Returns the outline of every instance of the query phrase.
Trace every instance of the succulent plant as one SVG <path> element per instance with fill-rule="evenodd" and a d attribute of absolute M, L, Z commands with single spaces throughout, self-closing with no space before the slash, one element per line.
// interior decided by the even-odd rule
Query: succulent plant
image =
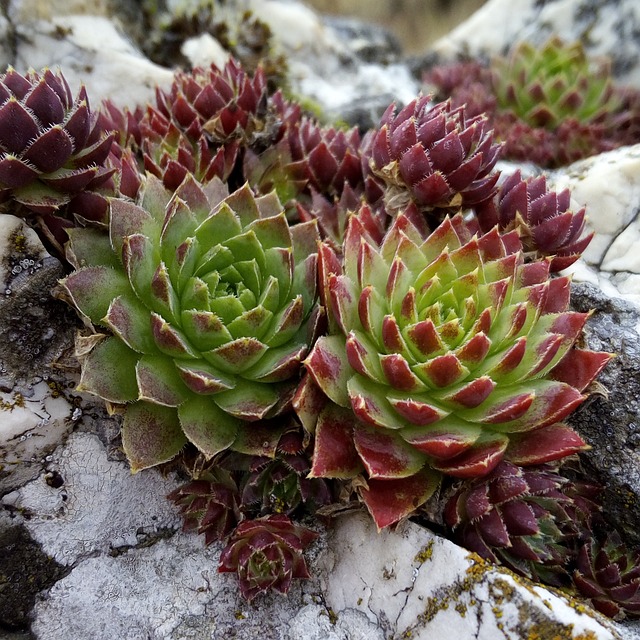
<path fill-rule="evenodd" d="M 278 130 L 277 122 L 271 122 L 268 117 L 266 80 L 262 69 L 258 68 L 254 76 L 250 77 L 235 60 L 231 59 L 222 70 L 213 65 L 208 69 L 197 68 L 190 72 L 178 72 L 168 93 L 158 89 L 156 93 L 157 110 L 193 141 L 197 141 L 204 130 L 213 142 L 219 144 L 236 139 L 248 145 L 256 144 L 263 139 L 270 141 Z"/>
<path fill-rule="evenodd" d="M 475 206 L 475 212 L 480 226 L 486 232 L 496 225 L 503 231 L 516 230 L 526 253 L 537 259 L 547 256 L 553 256 L 550 266 L 551 271 L 559 271 L 569 266 L 578 259 L 593 237 L 593 232 L 581 237 L 584 229 L 585 209 L 581 208 L 576 213 L 570 210 L 570 191 L 566 189 L 558 193 L 547 189 L 545 176 L 523 179 L 518 169 L 500 186 L 495 198 Z"/>
<path fill-rule="evenodd" d="M 550 168 L 567 165 L 579 159 L 637 142 L 640 97 L 636 90 L 614 86 L 607 62 L 588 60 L 580 43 L 565 45 L 557 38 L 552 38 L 540 49 L 528 43 L 517 44 L 506 58 L 495 58 L 489 68 L 473 61 L 436 66 L 424 74 L 427 86 L 434 88 L 439 99 L 450 98 L 454 108 L 464 105 L 468 116 L 486 113 L 495 138 L 503 143 L 503 157 L 518 161 L 526 161 Z"/>
<path fill-rule="evenodd" d="M 47 240 L 57 247 L 65 239 L 64 228 L 73 224 L 71 215 L 57 213 L 77 194 L 98 187 L 112 176 L 114 169 L 105 166 L 115 135 L 103 131 L 96 114 L 92 113 L 84 86 L 74 98 L 66 80 L 61 73 L 45 69 L 40 74 L 32 70 L 23 76 L 10 67 L 0 78 L 0 200 L 15 214 L 34 219 Z"/>
<path fill-rule="evenodd" d="M 266 515 L 270 513 L 283 513 L 290 516 L 302 507 L 311 512 L 330 502 L 332 497 L 327 481 L 321 478 L 311 478 L 307 477 L 311 467 L 310 458 L 305 451 L 304 437 L 295 423 L 291 428 L 283 433 L 278 443 L 274 457 L 254 456 L 250 459 L 248 471 L 241 482 L 241 508 L 246 512 L 255 512 L 259 515 Z"/>
<path fill-rule="evenodd" d="M 154 109 L 149 108 L 139 124 L 142 136 L 141 145 L 145 170 L 161 179 L 166 188 L 175 191 L 188 174 L 193 176 L 199 183 L 206 183 L 217 177 L 226 182 L 234 167 L 238 156 L 239 144 L 237 140 L 231 140 L 216 148 L 211 146 L 203 133 L 194 141 L 179 129 L 176 125 Z"/>
<path fill-rule="evenodd" d="M 322 239 L 327 241 L 336 252 L 341 253 L 344 237 L 347 227 L 349 216 L 358 212 L 370 235 L 378 240 L 382 240 L 388 221 L 388 217 L 384 209 L 376 209 L 364 203 L 364 198 L 356 193 L 347 182 L 340 197 L 330 200 L 313 190 L 310 204 L 306 206 L 298 201 L 296 206 L 299 219 L 303 221 L 316 220 Z"/>
<path fill-rule="evenodd" d="M 492 171 L 498 158 L 499 146 L 495 144 L 485 116 L 466 117 L 464 107 L 452 108 L 450 102 L 441 102 L 430 108 L 429 96 L 423 96 L 411 102 L 396 114 L 396 105 L 391 105 L 382 117 L 380 129 L 373 135 L 368 149 L 370 170 L 384 184 L 384 202 L 389 213 L 400 211 L 412 202 L 425 213 L 436 212 L 436 222 L 443 217 L 438 212 L 454 212 L 492 197 L 499 174 Z"/>
<path fill-rule="evenodd" d="M 497 100 L 492 90 L 491 79 L 491 71 L 485 66 L 476 61 L 470 62 L 466 61 L 437 65 L 429 69 L 424 75 L 423 79 L 425 83 L 435 94 L 436 99 L 440 101 L 450 100 L 453 109 L 464 106 L 466 117 L 472 117 L 483 114 L 490 117 L 496 109 Z"/>
<path fill-rule="evenodd" d="M 529 125 L 555 130 L 564 119 L 573 118 L 581 123 L 598 122 L 617 109 L 618 101 L 614 93 L 609 67 L 604 61 L 597 65 L 588 59 L 581 43 L 565 44 L 557 37 L 551 37 L 541 48 L 525 41 L 515 47 L 508 58 L 496 58 L 492 64 L 494 88 L 500 110 L 511 111 Z"/>
<path fill-rule="evenodd" d="M 110 172 L 99 166 L 107 159 L 114 136 L 103 132 L 89 106 L 86 90 L 81 88 L 75 100 L 64 76 L 46 69 L 40 74 L 32 70 L 24 76 L 10 67 L 0 78 L 0 123 L 3 127 L 0 131 L 0 196 L 5 199 L 11 198 L 36 213 L 50 213 L 69 201 L 72 195 L 110 177 Z"/>
<path fill-rule="evenodd" d="M 248 151 L 244 163 L 245 174 L 253 188 L 262 193 L 275 189 L 282 201 L 286 202 L 295 198 L 298 202 L 308 200 L 310 195 L 318 194 L 327 199 L 340 199 L 345 189 L 359 189 L 363 182 L 362 164 L 360 153 L 360 137 L 357 129 L 345 131 L 331 127 L 321 127 L 307 117 L 296 119 L 299 114 L 294 111 L 284 113 L 282 121 L 283 125 L 282 137 L 278 143 L 260 153 Z"/>
<path fill-rule="evenodd" d="M 612 618 L 640 617 L 640 552 L 628 550 L 618 533 L 613 531 L 601 542 L 596 539 L 592 539 L 580 548 L 576 563 L 577 567 L 573 576 L 574 582 L 581 594 L 588 598 L 595 609 Z"/>
<path fill-rule="evenodd" d="M 196 478 L 172 491 L 167 497 L 179 507 L 183 522 L 183 531 L 194 531 L 205 536 L 205 544 L 209 546 L 213 542 L 223 540 L 231 534 L 240 519 L 238 489 L 229 472 L 217 467 L 210 467 L 204 471 Z"/>
<path fill-rule="evenodd" d="M 573 429 L 559 422 L 584 400 L 582 392 L 612 356 L 574 347 L 588 314 L 568 312 L 569 282 L 567 278 L 548 279 L 549 261 L 524 263 L 517 234 L 492 232 L 470 238 L 462 218 L 447 219 L 430 235 L 421 214 L 412 206 L 397 216 L 380 244 L 370 237 L 357 216 L 351 217 L 344 244 L 344 267 L 326 242 L 320 249 L 321 294 L 331 310 L 332 334 L 319 338 L 305 363 L 308 373 L 333 403 L 321 411 L 315 426 L 306 411 L 298 411 L 306 427 L 316 431 L 312 476 L 351 477 L 364 468 L 371 479 L 405 480 L 430 467 L 462 479 L 488 474 L 504 457 L 520 465 L 548 462 L 585 448 L 584 442 Z M 295 404 L 304 407 L 305 401 L 299 394 Z"/>
<path fill-rule="evenodd" d="M 286 595 L 290 587 L 292 579 L 306 579 L 310 578 L 303 554 L 304 549 L 319 536 L 314 531 L 295 524 L 285 515 L 272 515 L 263 518 L 242 521 L 233 534 L 221 555 L 219 572 L 236 572 L 242 595 L 249 601 L 272 588 Z"/>
<path fill-rule="evenodd" d="M 104 398 L 110 404 L 123 407 L 123 445 L 134 471 L 170 460 L 189 440 L 208 458 L 228 448 L 257 454 L 274 450 L 283 428 L 267 420 L 287 410 L 298 382 L 298 371 L 323 315 L 316 303 L 317 230 L 314 223 L 302 223 L 290 229 L 275 195 L 254 198 L 247 186 L 227 196 L 226 187 L 216 180 L 203 187 L 188 176 L 172 196 L 154 176 L 149 176 L 139 204 L 121 199 L 112 199 L 109 237 L 89 229 L 72 229 L 68 260 L 78 269 L 61 282 L 63 295 L 75 306 L 88 324 L 112 331 L 112 335 L 98 333 L 78 341 L 82 372 L 79 388 Z"/>
<path fill-rule="evenodd" d="M 503 460 L 489 475 L 463 483 L 449 499 L 444 509 L 444 522 L 454 530 L 454 538 L 464 546 L 488 560 L 504 564 L 513 570 L 530 578 L 557 586 L 567 586 L 571 580 L 565 566 L 573 559 L 579 540 L 591 535 L 589 524 L 591 514 L 598 509 L 594 500 L 598 491 L 597 487 L 583 482 L 575 483 L 562 476 L 556 466 L 550 464 L 524 469 Z"/>

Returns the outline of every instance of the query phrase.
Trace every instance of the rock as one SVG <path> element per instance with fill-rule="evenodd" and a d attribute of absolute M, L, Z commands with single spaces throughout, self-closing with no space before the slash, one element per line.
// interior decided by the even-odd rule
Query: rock
<path fill-rule="evenodd" d="M 0 516 L 0 547 L 3 551 L 0 555 L 0 629 L 18 631 L 29 627 L 29 615 L 35 603 L 37 594 L 41 591 L 50 587 L 67 574 L 68 570 L 43 553 L 39 545 L 33 541 L 24 527 L 11 525 L 8 518 Z"/>
<path fill-rule="evenodd" d="M 579 161 L 549 174 L 549 187 L 559 191 L 568 187 L 575 203 L 574 210 L 585 205 L 587 212 L 587 229 L 595 231 L 595 236 L 583 255 L 581 260 L 595 270 L 585 270 L 579 262 L 568 270 L 576 274 L 576 280 L 584 280 L 596 284 L 605 290 L 608 295 L 618 296 L 636 304 L 640 304 L 640 260 L 636 248 L 640 238 L 640 144 L 618 149 Z"/>
<path fill-rule="evenodd" d="M 18 44 L 12 64 L 22 73 L 32 67 L 37 69 L 47 66 L 61 68 L 67 80 L 74 91 L 84 82 L 92 105 L 96 109 L 102 99 L 109 97 L 119 106 L 129 106 L 144 105 L 154 99 L 156 85 L 168 88 L 173 80 L 173 71 L 154 64 L 148 60 L 121 34 L 112 21 L 105 17 L 85 15 L 55 17 L 49 21 L 24 22 L 18 25 Z"/>
<path fill-rule="evenodd" d="M 569 42 L 581 40 L 590 56 L 609 56 L 612 60 L 612 72 L 620 83 L 640 87 L 640 59 L 637 35 L 640 28 L 640 5 L 634 0 L 612 0 L 597 2 L 589 0 L 490 0 L 486 4 L 458 27 L 435 43 L 429 53 L 440 61 L 450 60 L 462 55 L 474 58 L 486 58 L 497 54 L 504 55 L 514 43 L 527 40 L 539 45 L 554 34 Z"/>
<path fill-rule="evenodd" d="M 70 565 L 91 554 L 135 546 L 150 538 L 162 537 L 165 531 L 174 532 L 180 524 L 177 514 L 165 496 L 178 485 L 174 479 L 163 478 L 156 470 L 133 476 L 125 463 L 108 461 L 104 446 L 95 435 L 78 433 L 71 436 L 65 446 L 56 450 L 47 466 L 47 472 L 60 480 L 53 484 L 47 481 L 47 474 L 2 498 L 2 503 L 31 516 L 24 524 L 33 538 L 39 542 L 46 553 L 62 564 Z"/>
<path fill-rule="evenodd" d="M 338 518 L 328 541 L 326 573 L 323 577 L 326 602 L 339 620 L 343 610 L 355 610 L 363 613 L 385 633 L 385 637 L 421 639 L 442 638 L 474 638 L 481 640 L 535 638 L 597 638 L 601 640 L 617 638 L 612 624 L 578 603 L 572 602 L 492 565 L 413 523 L 406 522 L 392 532 L 385 530 L 378 535 L 370 518 L 363 513 Z"/>
<path fill-rule="evenodd" d="M 623 530 L 628 540 L 640 544 L 638 525 L 640 518 L 640 398 L 640 314 L 636 306 L 615 298 L 610 298 L 591 284 L 575 284 L 572 291 L 572 307 L 581 312 L 594 311 L 585 328 L 585 342 L 590 349 L 615 353 L 615 357 L 598 377 L 597 384 L 604 386 L 604 394 L 597 394 L 578 409 L 568 420 L 593 448 L 582 456 L 587 461 L 590 474 L 594 474 L 604 487 L 603 503 L 607 517 Z"/>
<path fill-rule="evenodd" d="M 0 461 L 0 491 L 5 492 L 31 479 L 40 473 L 45 458 L 60 442 L 73 425 L 75 407 L 70 394 L 74 384 L 64 373 L 51 366 L 73 343 L 73 334 L 78 324 L 77 319 L 66 304 L 53 298 L 51 292 L 64 273 L 63 266 L 46 252 L 35 232 L 15 216 L 1 215 L 0 220 Z"/>

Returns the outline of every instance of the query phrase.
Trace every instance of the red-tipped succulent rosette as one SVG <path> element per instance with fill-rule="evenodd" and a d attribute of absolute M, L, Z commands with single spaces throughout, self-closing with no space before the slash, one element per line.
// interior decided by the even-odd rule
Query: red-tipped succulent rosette
<path fill-rule="evenodd" d="M 316 434 L 312 476 L 351 477 L 366 469 L 370 490 L 362 495 L 380 527 L 391 523 L 415 509 L 433 481 L 433 470 L 462 478 L 486 475 L 505 457 L 518 464 L 537 464 L 557 459 L 585 448 L 583 438 L 562 422 L 585 398 L 583 391 L 612 356 L 575 347 L 589 314 L 568 312 L 569 279 L 549 279 L 549 261 L 525 264 L 516 232 L 501 235 L 496 228 L 481 237 L 471 236 L 461 218 L 447 219 L 430 234 L 424 219 L 414 206 L 398 215 L 380 243 L 370 236 L 358 216 L 351 217 L 345 239 L 343 262 L 325 242 L 320 249 L 321 296 L 331 312 L 331 333 L 319 339 L 305 362 L 310 378 L 296 399 L 300 417 Z M 406 496 L 403 509 L 397 504 L 395 513 L 379 513 L 374 501 L 379 490 Z M 317 385 L 331 401 L 314 421 L 304 394 Z"/>
<path fill-rule="evenodd" d="M 535 259 L 551 256 L 550 270 L 555 271 L 565 269 L 576 261 L 591 241 L 593 233 L 583 235 L 585 224 L 585 208 L 581 208 L 574 212 L 571 208 L 571 197 L 568 188 L 559 192 L 547 190 L 545 177 L 541 176 L 522 179 L 519 169 L 506 179 L 493 199 L 479 204 L 475 209 L 477 219 L 482 229 L 487 232 L 497 224 L 501 231 L 516 230 L 522 242 L 524 252 Z"/>
<path fill-rule="evenodd" d="M 296 524 L 285 515 L 273 515 L 253 520 L 245 520 L 238 526 L 221 555 L 219 572 L 236 572 L 241 592 L 245 599 L 251 601 L 259 594 L 273 589 L 285 594 L 290 590 L 292 579 L 308 579 L 310 575 L 302 552 L 319 536 L 316 532 Z"/>
<path fill-rule="evenodd" d="M 562 476 L 556 466 L 551 464 L 524 468 L 503 460 L 489 475 L 464 482 L 448 500 L 444 510 L 444 522 L 453 529 L 454 540 L 488 560 L 501 563 L 530 578 L 557 586 L 567 586 L 570 577 L 565 567 L 574 557 L 578 542 L 589 534 L 590 515 L 599 509 L 593 499 L 599 491 L 598 487 L 580 482 L 575 483 Z"/>
<path fill-rule="evenodd" d="M 593 539 L 581 547 L 576 562 L 577 567 L 573 576 L 575 584 L 581 594 L 589 599 L 594 608 L 611 618 L 622 619 L 626 617 L 640 618 L 640 551 L 629 550 L 615 530 L 602 541 Z"/>
<path fill-rule="evenodd" d="M 495 144 L 485 116 L 466 117 L 464 107 L 452 108 L 450 102 L 442 102 L 432 106 L 428 96 L 420 96 L 396 113 L 396 105 L 391 105 L 383 116 L 379 130 L 374 134 L 368 150 L 370 171 L 385 185 L 384 201 L 389 213 L 399 211 L 412 202 L 424 213 L 453 212 L 490 198 L 493 194 L 499 174 L 493 171 L 501 147 Z"/>

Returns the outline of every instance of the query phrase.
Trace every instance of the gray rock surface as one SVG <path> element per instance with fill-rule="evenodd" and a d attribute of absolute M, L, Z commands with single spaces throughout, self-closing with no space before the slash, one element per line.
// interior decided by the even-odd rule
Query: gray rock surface
<path fill-rule="evenodd" d="M 603 502 L 608 518 L 622 528 L 629 539 L 640 544 L 640 533 L 638 526 L 640 519 L 640 399 L 640 313 L 637 307 L 618 299 L 610 298 L 597 288 L 588 284 L 575 284 L 572 293 L 572 306 L 579 311 L 594 311 L 585 328 L 585 343 L 591 349 L 615 353 L 616 357 L 607 366 L 597 379 L 597 383 L 603 387 L 603 393 L 597 393 L 574 413 L 569 420 L 593 448 L 584 455 L 591 473 L 598 477 L 605 490 Z"/>

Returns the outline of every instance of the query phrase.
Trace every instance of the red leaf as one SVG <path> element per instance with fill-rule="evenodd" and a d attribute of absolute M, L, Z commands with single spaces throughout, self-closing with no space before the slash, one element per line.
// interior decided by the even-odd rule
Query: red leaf
<path fill-rule="evenodd" d="M 558 423 L 522 434 L 512 434 L 510 443 L 505 455 L 507 459 L 516 464 L 523 465 L 541 464 L 562 458 L 590 448 L 577 432 L 567 425 L 562 423 Z"/>
<path fill-rule="evenodd" d="M 352 478 L 362 471 L 363 467 L 353 441 L 353 426 L 355 422 L 355 418 L 351 412 L 334 404 L 330 403 L 320 413 L 316 428 L 316 436 L 310 477 Z"/>
<path fill-rule="evenodd" d="M 440 478 L 435 474 L 426 470 L 422 470 L 418 473 L 407 478 L 388 480 L 369 479 L 367 489 L 361 489 L 361 495 L 379 530 L 393 524 L 410 515 L 428 499 L 438 487 Z"/>

